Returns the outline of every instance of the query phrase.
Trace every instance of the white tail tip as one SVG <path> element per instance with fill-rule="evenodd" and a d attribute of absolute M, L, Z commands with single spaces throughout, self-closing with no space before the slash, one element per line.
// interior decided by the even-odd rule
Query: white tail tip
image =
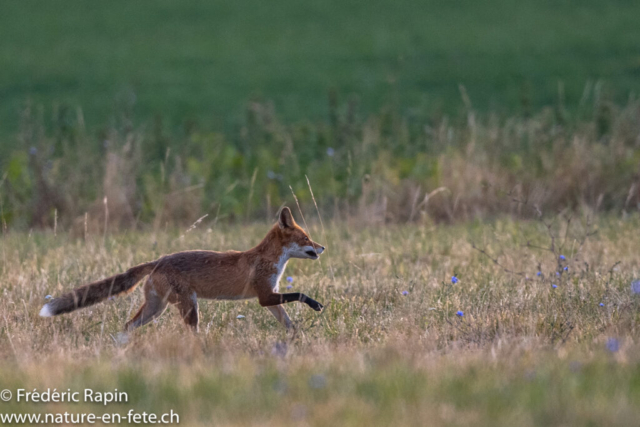
<path fill-rule="evenodd" d="M 42 317 L 52 317 L 53 315 L 53 314 L 49 306 L 49 304 L 45 304 L 40 311 L 39 314 Z"/>

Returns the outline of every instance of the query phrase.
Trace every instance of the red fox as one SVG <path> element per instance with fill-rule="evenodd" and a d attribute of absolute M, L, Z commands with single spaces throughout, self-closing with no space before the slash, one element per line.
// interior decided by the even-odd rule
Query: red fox
<path fill-rule="evenodd" d="M 43 318 L 66 313 L 98 303 L 112 296 L 124 294 L 132 291 L 141 279 L 148 275 L 143 287 L 146 300 L 137 313 L 125 324 L 125 332 L 144 325 L 161 315 L 169 303 L 177 307 L 185 323 L 197 331 L 198 327 L 198 298 L 225 300 L 235 300 L 257 298 L 261 306 L 267 307 L 276 318 L 287 328 L 292 328 L 292 322 L 281 304 L 296 301 L 305 303 L 317 311 L 322 311 L 323 305 L 302 293 L 278 293 L 280 279 L 290 258 L 296 258 L 316 260 L 325 251 L 325 247 L 311 240 L 307 234 L 295 221 L 289 208 L 285 206 L 280 212 L 278 221 L 256 247 L 244 252 L 235 251 L 219 252 L 201 250 L 180 252 L 164 256 L 157 260 L 136 266 L 123 273 L 79 287 L 45 304 L 39 313 Z"/>

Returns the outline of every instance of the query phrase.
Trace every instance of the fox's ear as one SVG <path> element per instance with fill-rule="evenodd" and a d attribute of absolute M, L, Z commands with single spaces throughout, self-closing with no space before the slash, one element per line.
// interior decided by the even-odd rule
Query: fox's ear
<path fill-rule="evenodd" d="M 280 212 L 278 224 L 281 229 L 294 227 L 295 222 L 291 212 L 289 208 L 285 206 Z"/>

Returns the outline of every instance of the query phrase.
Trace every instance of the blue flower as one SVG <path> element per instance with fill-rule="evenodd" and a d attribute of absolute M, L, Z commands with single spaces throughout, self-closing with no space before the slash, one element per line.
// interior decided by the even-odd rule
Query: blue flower
<path fill-rule="evenodd" d="M 456 314 L 458 317 L 462 317 L 464 316 L 464 312 L 459 310 L 459 311 L 456 312 Z"/>
<path fill-rule="evenodd" d="M 604 307 L 604 303 L 600 302 L 602 303 L 599 303 L 600 308 L 601 307 Z"/>
<path fill-rule="evenodd" d="M 556 272 L 556 276 L 560 276 L 560 272 Z"/>
<path fill-rule="evenodd" d="M 538 276 L 541 276 L 542 275 L 541 271 L 539 271 L 535 274 Z"/>
<path fill-rule="evenodd" d="M 451 281 L 452 284 L 454 284 L 458 283 L 459 279 L 456 276 L 452 276 Z"/>
<path fill-rule="evenodd" d="M 272 355 L 282 357 L 286 356 L 288 348 L 287 347 L 287 343 L 285 342 L 276 342 L 272 348 L 271 353 Z M 277 386 L 282 387 L 287 385 L 279 383 L 281 384 L 277 384 Z"/>
<path fill-rule="evenodd" d="M 294 287 L 291 285 L 287 285 L 286 288 L 288 290 L 292 289 Z"/>
<path fill-rule="evenodd" d="M 294 281 L 293 277 L 289 276 L 286 279 L 287 282 L 292 283 Z"/>
<path fill-rule="evenodd" d="M 565 261 L 566 259 L 567 258 L 563 255 L 560 255 L 559 258 L 560 260 Z"/>
<path fill-rule="evenodd" d="M 564 271 L 568 271 L 568 266 L 565 266 L 564 269 Z"/>
<path fill-rule="evenodd" d="M 555 289 L 557 288 L 557 285 L 556 284 L 552 284 L 552 288 Z"/>
<path fill-rule="evenodd" d="M 53 295 L 46 295 L 45 298 L 46 300 L 54 298 L 51 296 Z"/>
<path fill-rule="evenodd" d="M 239 315 L 238 314 L 237 319 L 245 319 L 245 316 L 243 315 Z"/>
<path fill-rule="evenodd" d="M 406 296 L 410 293 L 409 292 L 405 290 L 406 291 L 402 291 L 402 295 L 405 296 Z"/>
<path fill-rule="evenodd" d="M 619 342 L 617 339 L 613 338 L 610 338 L 607 340 L 606 347 L 610 352 L 617 352 L 619 349 Z"/>
<path fill-rule="evenodd" d="M 311 377 L 309 381 L 309 386 L 314 389 L 321 389 L 325 387 L 327 382 L 325 376 L 321 374 L 316 374 Z"/>
<path fill-rule="evenodd" d="M 631 289 L 634 294 L 640 294 L 640 280 L 633 280 L 631 284 Z"/>
<path fill-rule="evenodd" d="M 327 148 L 327 154 L 329 157 L 333 157 L 335 155 L 335 151 L 332 147 L 328 147 L 330 148 Z"/>

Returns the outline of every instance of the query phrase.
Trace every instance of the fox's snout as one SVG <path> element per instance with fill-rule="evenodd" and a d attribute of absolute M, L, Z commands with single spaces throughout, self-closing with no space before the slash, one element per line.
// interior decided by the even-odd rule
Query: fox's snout
<path fill-rule="evenodd" d="M 311 242 L 312 244 L 303 248 L 303 250 L 306 256 L 307 257 L 314 260 L 318 259 L 320 254 L 321 254 L 327 249 L 323 246 L 317 243 L 313 242 Z"/>

